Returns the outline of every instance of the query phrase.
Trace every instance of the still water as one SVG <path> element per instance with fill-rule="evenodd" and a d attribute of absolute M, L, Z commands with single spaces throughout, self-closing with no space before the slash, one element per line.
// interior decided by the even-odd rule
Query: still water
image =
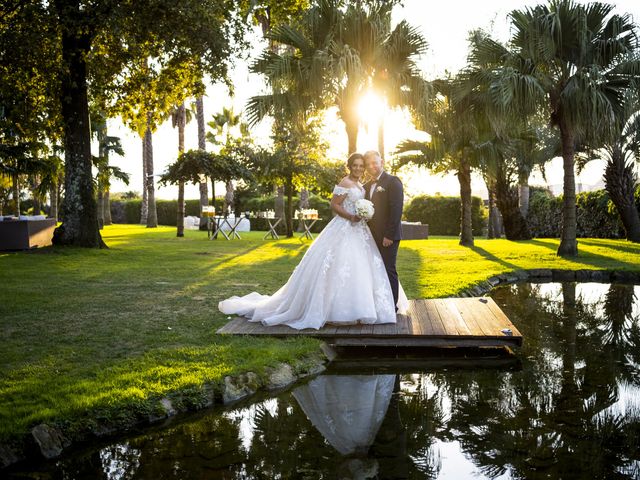
<path fill-rule="evenodd" d="M 413 353 L 405 358 L 373 358 L 380 352 L 365 350 L 366 358 L 346 357 L 321 376 L 277 396 L 225 410 L 215 409 L 140 435 L 77 452 L 58 461 L 38 466 L 14 478 L 90 479 L 343 479 L 389 478 L 496 479 L 521 478 L 581 479 L 640 478 L 640 286 L 587 283 L 527 283 L 495 289 L 492 296 L 524 336 L 524 346 L 512 356 L 499 355 L 493 350 L 435 353 L 429 358 Z"/>

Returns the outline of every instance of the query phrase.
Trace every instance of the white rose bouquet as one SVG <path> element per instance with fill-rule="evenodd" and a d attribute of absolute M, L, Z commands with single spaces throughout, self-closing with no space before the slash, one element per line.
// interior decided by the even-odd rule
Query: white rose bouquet
<path fill-rule="evenodd" d="M 365 220 L 369 220 L 373 217 L 375 210 L 372 202 L 366 199 L 361 199 L 356 201 L 355 208 L 356 206 L 356 214 Z"/>

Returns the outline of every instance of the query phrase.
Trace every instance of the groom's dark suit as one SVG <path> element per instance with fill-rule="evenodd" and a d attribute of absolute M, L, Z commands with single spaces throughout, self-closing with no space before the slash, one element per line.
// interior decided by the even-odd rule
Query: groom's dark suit
<path fill-rule="evenodd" d="M 368 223 L 369 227 L 380 252 L 387 272 L 396 305 L 398 300 L 398 277 L 396 269 L 396 259 L 400 241 L 402 237 L 401 222 L 403 203 L 403 186 L 399 178 L 383 171 L 378 180 L 372 180 L 364 185 L 366 198 L 373 202 L 375 212 L 373 217 Z M 394 241 L 392 245 L 384 248 L 383 241 L 384 237 Z M 376 184 L 372 194 L 370 194 L 372 183 Z"/>

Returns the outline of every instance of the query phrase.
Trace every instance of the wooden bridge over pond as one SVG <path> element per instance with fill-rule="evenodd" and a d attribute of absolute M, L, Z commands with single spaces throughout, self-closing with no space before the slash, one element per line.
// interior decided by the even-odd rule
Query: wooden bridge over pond
<path fill-rule="evenodd" d="M 285 337 L 292 336 L 309 336 L 319 338 L 331 345 L 342 347 L 354 346 L 403 347 L 479 347 L 522 346 L 522 335 L 490 297 L 476 297 L 477 298 L 410 299 L 410 307 L 406 315 L 398 315 L 397 324 L 386 324 L 372 325 L 363 324 L 339 326 L 329 324 L 318 330 L 311 329 L 297 330 L 287 326 L 265 326 L 258 322 L 250 322 L 245 318 L 235 318 L 216 332 L 221 334 Z"/>

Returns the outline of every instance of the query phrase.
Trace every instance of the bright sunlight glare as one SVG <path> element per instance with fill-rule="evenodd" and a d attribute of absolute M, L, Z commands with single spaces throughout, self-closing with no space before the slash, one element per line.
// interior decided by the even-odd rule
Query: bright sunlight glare
<path fill-rule="evenodd" d="M 361 97 L 358 104 L 358 112 L 361 122 L 367 129 L 375 131 L 386 112 L 386 103 L 383 98 L 382 98 L 374 92 L 368 89 Z"/>

